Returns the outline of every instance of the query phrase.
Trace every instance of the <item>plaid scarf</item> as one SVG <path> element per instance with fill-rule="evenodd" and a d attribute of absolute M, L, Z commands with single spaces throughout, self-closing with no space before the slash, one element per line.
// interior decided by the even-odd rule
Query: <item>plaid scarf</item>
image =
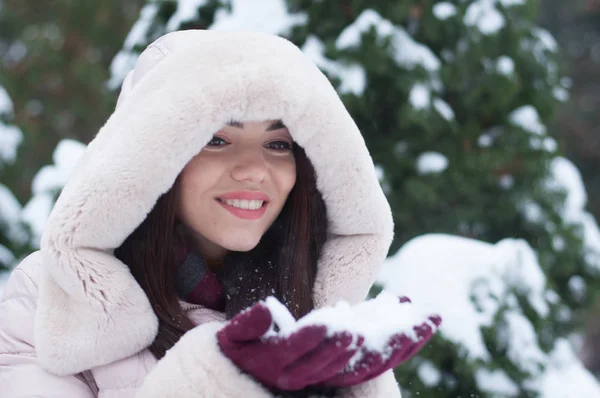
<path fill-rule="evenodd" d="M 225 296 L 224 291 L 215 273 L 211 271 L 209 267 L 203 258 L 192 251 L 187 251 L 183 259 L 176 275 L 176 288 L 177 292 L 182 299 L 187 302 L 201 305 L 207 308 L 223 312 L 225 308 Z"/>

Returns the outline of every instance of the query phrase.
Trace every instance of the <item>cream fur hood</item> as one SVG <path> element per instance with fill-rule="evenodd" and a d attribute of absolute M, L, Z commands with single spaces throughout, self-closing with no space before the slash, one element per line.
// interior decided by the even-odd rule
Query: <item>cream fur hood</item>
<path fill-rule="evenodd" d="M 250 121 L 281 119 L 295 140 L 303 148 L 317 172 L 317 186 L 326 204 L 330 227 L 318 271 L 314 292 L 316 307 L 327 306 L 343 299 L 354 303 L 364 300 L 388 251 L 393 235 L 392 213 L 378 181 L 373 163 L 360 132 L 328 80 L 298 48 L 284 39 L 264 34 L 188 30 L 167 34 L 149 46 L 141 55 L 134 69 L 125 79 L 117 108 L 88 147 L 51 213 L 41 243 L 43 264 L 35 326 L 35 345 L 40 365 L 57 376 L 73 374 L 130 356 L 150 345 L 156 335 L 158 322 L 146 296 L 123 263 L 112 253 L 144 219 L 160 196 L 169 189 L 182 169 L 229 120 Z"/>

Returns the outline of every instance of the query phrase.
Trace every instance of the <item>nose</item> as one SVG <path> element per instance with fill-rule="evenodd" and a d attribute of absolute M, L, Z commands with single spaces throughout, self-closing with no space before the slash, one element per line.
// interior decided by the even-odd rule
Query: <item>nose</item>
<path fill-rule="evenodd" d="M 260 151 L 253 151 L 247 150 L 237 156 L 239 157 L 231 170 L 231 175 L 234 180 L 241 181 L 250 181 L 258 183 L 262 182 L 265 180 L 268 170 L 265 158 Z"/>

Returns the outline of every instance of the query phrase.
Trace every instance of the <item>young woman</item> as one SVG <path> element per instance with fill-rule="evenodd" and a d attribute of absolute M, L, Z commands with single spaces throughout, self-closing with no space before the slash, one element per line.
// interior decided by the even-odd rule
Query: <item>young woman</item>
<path fill-rule="evenodd" d="M 287 338 L 263 338 L 274 318 L 262 300 L 272 295 L 285 304 L 296 318 L 344 299 L 354 304 L 364 300 L 392 241 L 393 219 L 362 136 L 327 79 L 294 45 L 278 37 L 254 33 L 183 31 L 167 34 L 149 46 L 125 79 L 115 112 L 90 144 L 50 214 L 39 251 L 30 255 L 13 271 L 0 306 L 0 390 L 2 397 L 103 397 L 271 397 L 275 396 L 400 397 L 391 369 L 414 353 L 429 337 L 440 320 L 415 326 L 420 341 L 413 342 L 400 335 L 388 344 L 387 354 L 365 351 L 362 362 L 350 373 L 347 361 L 361 348 L 356 337 L 348 334 L 327 335 L 325 327 L 305 327 Z"/>

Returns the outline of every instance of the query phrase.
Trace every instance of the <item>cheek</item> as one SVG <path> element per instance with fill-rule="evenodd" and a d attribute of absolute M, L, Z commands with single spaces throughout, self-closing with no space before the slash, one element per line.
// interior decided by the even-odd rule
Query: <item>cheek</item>
<path fill-rule="evenodd" d="M 295 184 L 296 180 L 296 167 L 295 162 L 289 162 L 277 168 L 277 178 L 279 187 L 283 194 L 287 195 L 291 191 Z"/>
<path fill-rule="evenodd" d="M 183 174 L 180 182 L 177 209 L 177 213 L 180 219 L 184 224 L 189 225 L 193 221 L 194 215 L 195 206 L 193 206 L 193 199 L 196 195 L 195 194 L 195 188 L 190 184 L 188 178 L 187 180 Z"/>
<path fill-rule="evenodd" d="M 200 193 L 210 188 L 214 181 L 216 175 L 218 175 L 221 168 L 218 162 L 212 161 L 209 159 L 204 159 L 200 154 L 199 156 L 186 166 L 186 167 L 182 172 L 182 186 L 188 191 L 195 191 L 196 193 Z"/>
<path fill-rule="evenodd" d="M 183 170 L 180 177 L 178 209 L 189 212 L 198 209 L 200 201 L 205 199 L 205 194 L 208 193 L 212 183 L 211 180 L 211 171 L 205 168 L 198 162 Z"/>

